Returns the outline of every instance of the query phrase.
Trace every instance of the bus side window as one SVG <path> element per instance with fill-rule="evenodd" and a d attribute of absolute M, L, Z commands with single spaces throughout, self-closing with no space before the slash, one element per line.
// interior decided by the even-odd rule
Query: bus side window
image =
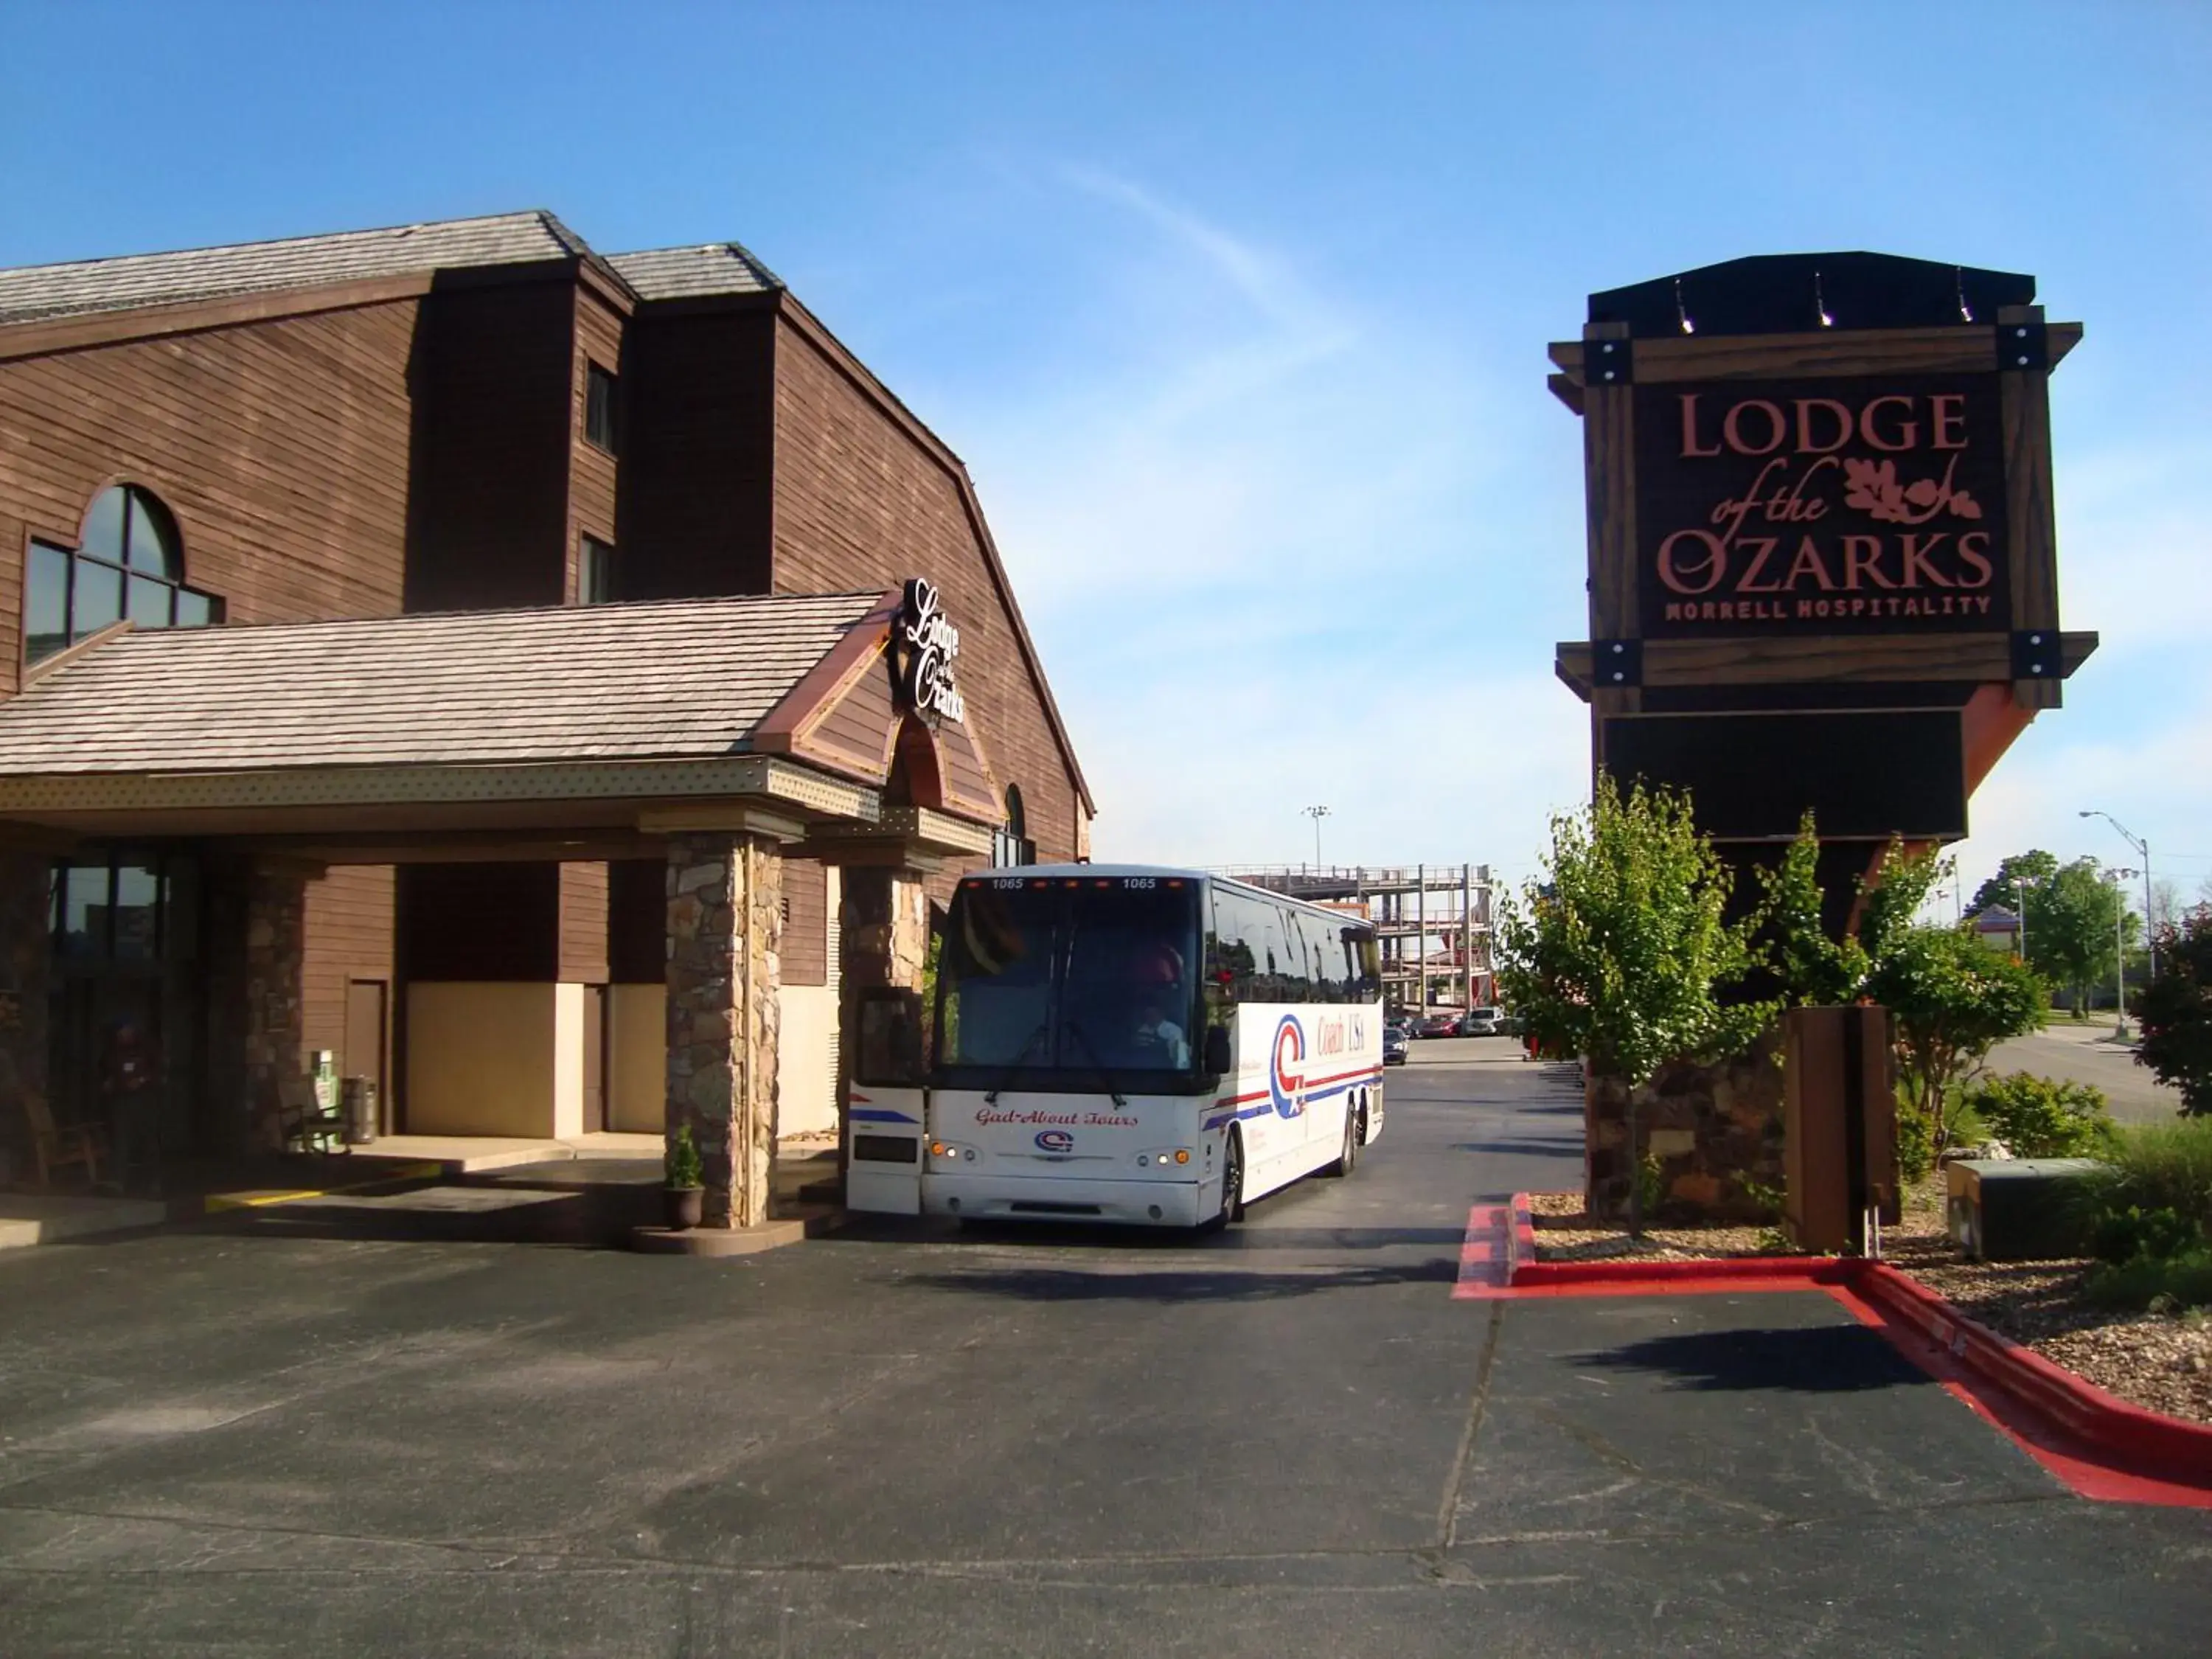
<path fill-rule="evenodd" d="M 1254 914 L 1257 908 L 1238 895 L 1218 891 L 1213 894 L 1213 931 L 1209 936 L 1209 994 L 1218 991 L 1223 1006 L 1232 1006 L 1238 1001 L 1261 1000 L 1255 981 L 1257 969 Z"/>
<path fill-rule="evenodd" d="M 1315 981 L 1312 954 L 1305 939 L 1298 913 L 1285 906 L 1277 909 L 1278 924 L 1285 942 L 1282 1001 L 1297 1003 L 1319 1000 Z"/>
<path fill-rule="evenodd" d="M 1376 934 L 1365 929 L 1352 928 L 1346 930 L 1346 946 L 1353 963 L 1351 1000 L 1370 1001 L 1379 995 L 1381 974 L 1379 950 Z"/>

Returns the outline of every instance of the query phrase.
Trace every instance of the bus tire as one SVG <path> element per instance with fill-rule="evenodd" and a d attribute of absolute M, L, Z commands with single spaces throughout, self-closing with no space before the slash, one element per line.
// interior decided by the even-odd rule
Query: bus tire
<path fill-rule="evenodd" d="M 1361 1131 L 1359 1109 L 1353 1101 L 1347 1099 L 1344 1135 L 1339 1158 L 1323 1169 L 1322 1173 L 1329 1177 L 1350 1176 L 1356 1166 Z"/>
<path fill-rule="evenodd" d="M 1200 1231 L 1208 1233 L 1219 1231 L 1233 1222 L 1243 1219 L 1243 1158 L 1240 1131 L 1232 1126 L 1224 1141 L 1221 1208 L 1215 1216 L 1200 1225 Z"/>

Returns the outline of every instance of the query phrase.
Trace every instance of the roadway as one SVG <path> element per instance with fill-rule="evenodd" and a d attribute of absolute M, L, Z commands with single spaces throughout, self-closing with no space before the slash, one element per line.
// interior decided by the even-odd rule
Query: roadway
<path fill-rule="evenodd" d="M 2081 1501 L 1822 1296 L 1478 1302 L 1450 1295 L 1469 1204 L 1578 1179 L 1579 1100 L 1571 1071 L 1523 1062 L 1506 1040 L 1416 1043 L 1414 1064 L 1389 1075 L 1389 1130 L 1349 1181 L 1314 1181 L 1255 1205 L 1246 1224 L 1214 1237 L 953 1230 L 883 1223 L 734 1262 L 634 1256 L 542 1224 L 578 1200 L 529 1170 L 422 1201 L 443 1225 L 465 1212 L 478 1233 L 322 1225 L 314 1209 L 0 1257 L 0 1647 L 13 1659 L 58 1654 L 1005 1655 L 1282 1655 L 2196 1653 L 2211 1607 L 2212 1516 Z"/>
<path fill-rule="evenodd" d="M 2120 1123 L 2172 1122 L 2180 1109 L 2180 1094 L 2136 1062 L 2133 1046 L 2113 1040 L 2113 1018 L 2109 1013 L 2079 1023 L 2057 1016 L 2041 1031 L 1996 1045 L 1987 1063 L 1993 1074 L 2021 1071 L 2090 1085 L 2104 1091 L 2112 1116 Z"/>

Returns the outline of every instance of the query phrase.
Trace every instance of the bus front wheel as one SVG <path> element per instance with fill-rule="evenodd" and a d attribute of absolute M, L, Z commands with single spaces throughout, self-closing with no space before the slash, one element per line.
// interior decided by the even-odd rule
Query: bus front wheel
<path fill-rule="evenodd" d="M 1201 1227 L 1204 1231 L 1217 1231 L 1243 1217 L 1243 1159 L 1240 1132 L 1232 1127 L 1224 1141 L 1221 1203 L 1218 1212 Z"/>

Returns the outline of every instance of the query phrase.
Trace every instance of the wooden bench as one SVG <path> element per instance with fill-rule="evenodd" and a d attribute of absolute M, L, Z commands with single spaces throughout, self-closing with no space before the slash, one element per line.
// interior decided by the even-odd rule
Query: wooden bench
<path fill-rule="evenodd" d="M 100 1164 L 106 1154 L 105 1127 L 80 1123 L 62 1126 L 56 1122 L 47 1099 L 40 1093 L 26 1091 L 22 1100 L 32 1133 L 32 1145 L 39 1187 L 50 1186 L 54 1170 L 81 1167 L 87 1185 L 98 1183 Z"/>

